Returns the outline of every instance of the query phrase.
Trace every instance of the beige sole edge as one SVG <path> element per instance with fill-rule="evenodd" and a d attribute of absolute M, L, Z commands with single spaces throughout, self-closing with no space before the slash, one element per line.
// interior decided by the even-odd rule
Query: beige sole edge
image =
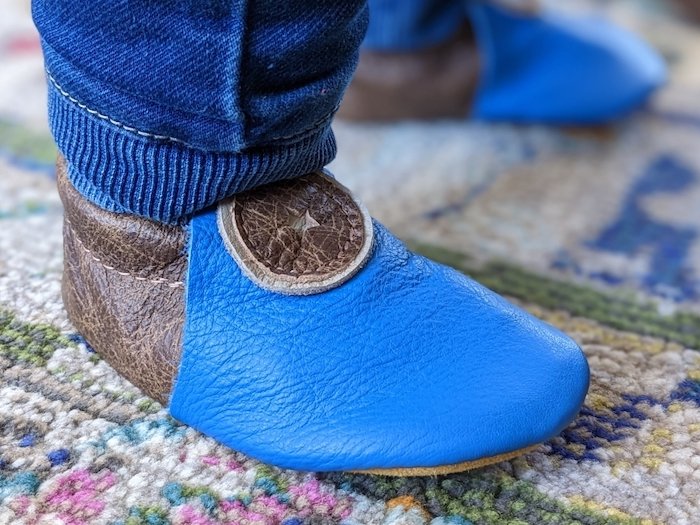
<path fill-rule="evenodd" d="M 359 474 L 368 474 L 399 477 L 422 476 L 434 476 L 458 473 L 480 468 L 501 462 L 510 460 L 535 450 L 540 445 L 535 445 L 507 453 L 471 461 L 433 467 L 418 467 L 400 468 L 360 470 L 351 472 Z"/>

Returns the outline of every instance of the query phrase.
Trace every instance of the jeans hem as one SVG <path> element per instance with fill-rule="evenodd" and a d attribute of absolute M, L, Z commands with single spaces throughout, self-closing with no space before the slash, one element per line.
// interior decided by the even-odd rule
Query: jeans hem
<path fill-rule="evenodd" d="M 239 152 L 220 152 L 203 150 L 153 134 L 139 135 L 78 105 L 63 94 L 55 83 L 49 82 L 49 124 L 59 149 L 68 162 L 70 180 L 81 194 L 99 206 L 114 212 L 130 213 L 166 223 L 178 223 L 195 213 L 232 195 L 267 183 L 300 176 L 323 167 L 335 157 L 336 145 L 330 125 L 330 118 L 324 120 L 314 129 L 294 140 L 246 149 Z"/>

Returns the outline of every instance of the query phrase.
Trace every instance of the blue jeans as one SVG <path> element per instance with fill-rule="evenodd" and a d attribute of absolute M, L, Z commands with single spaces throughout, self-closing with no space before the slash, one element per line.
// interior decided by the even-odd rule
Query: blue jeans
<path fill-rule="evenodd" d="M 94 0 L 78 3 L 73 0 L 32 0 L 33 17 L 42 39 L 49 89 L 49 123 L 59 149 L 69 163 L 69 176 L 79 192 L 100 206 L 115 211 L 133 213 L 166 222 L 175 222 L 232 194 L 279 179 L 295 177 L 324 166 L 334 158 L 336 147 L 330 123 L 352 74 L 368 21 L 366 0 L 289 1 L 245 0 Z M 451 30 L 455 2 L 442 0 L 376 0 L 377 23 L 367 43 L 405 48 L 406 27 L 415 32 L 417 46 Z"/>

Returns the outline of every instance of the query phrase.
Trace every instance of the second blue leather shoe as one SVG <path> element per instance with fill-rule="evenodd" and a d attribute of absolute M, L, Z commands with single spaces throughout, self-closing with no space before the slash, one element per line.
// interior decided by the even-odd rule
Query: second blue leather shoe
<path fill-rule="evenodd" d="M 576 125 L 602 124 L 620 118 L 643 104 L 666 80 L 666 67 L 660 55 L 638 37 L 600 17 L 576 17 L 534 6 L 517 9 L 500 5 L 508 0 L 495 1 L 467 0 L 465 4 L 467 22 L 451 39 L 433 47 L 416 50 L 365 47 L 361 53 L 359 65 L 341 106 L 340 116 L 352 120 L 388 121 L 406 119 L 460 118 L 469 115 L 483 120 Z M 382 27 L 374 28 L 370 23 L 370 45 L 373 31 L 383 35 Z M 531 3 L 511 0 L 513 4 Z"/>
<path fill-rule="evenodd" d="M 71 320 L 98 353 L 128 379 L 167 406 L 174 417 L 238 451 L 281 467 L 319 471 L 348 470 L 397 475 L 441 474 L 468 469 L 510 458 L 558 434 L 577 414 L 588 388 L 588 367 L 582 352 L 569 337 L 511 304 L 462 274 L 412 253 L 382 226 L 371 219 L 363 206 L 328 174 L 316 173 L 249 191 L 193 218 L 188 227 L 167 226 L 136 217 L 105 212 L 81 197 L 66 179 L 64 163 L 59 163 L 59 187 L 66 211 L 64 301 Z"/>
<path fill-rule="evenodd" d="M 666 80 L 666 67 L 660 56 L 638 37 L 600 17 L 575 17 L 545 9 L 535 13 L 522 13 L 482 1 L 468 2 L 468 10 L 481 56 L 482 69 L 473 109 L 473 116 L 483 119 L 566 124 L 596 124 L 608 122 L 623 116 L 643 103 Z"/>

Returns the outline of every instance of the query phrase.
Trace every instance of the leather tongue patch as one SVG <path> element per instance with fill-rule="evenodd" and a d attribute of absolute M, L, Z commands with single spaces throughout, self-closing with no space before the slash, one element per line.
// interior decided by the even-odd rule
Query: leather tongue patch
<path fill-rule="evenodd" d="M 247 276 L 262 288 L 285 294 L 305 295 L 323 292 L 341 284 L 353 276 L 367 260 L 371 250 L 373 235 L 372 220 L 364 206 L 343 186 L 325 173 L 316 172 L 295 179 L 276 182 L 239 194 L 219 205 L 218 212 L 219 229 L 229 252 Z"/>

